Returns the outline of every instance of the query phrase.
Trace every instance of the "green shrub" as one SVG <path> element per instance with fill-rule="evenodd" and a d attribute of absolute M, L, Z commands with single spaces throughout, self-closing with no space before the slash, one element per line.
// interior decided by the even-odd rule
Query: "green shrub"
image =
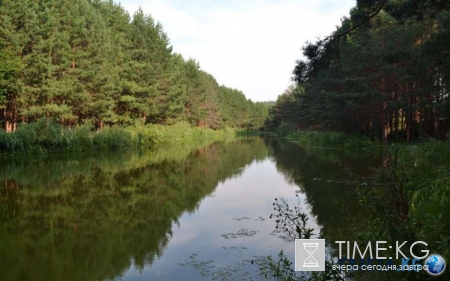
<path fill-rule="evenodd" d="M 366 148 L 371 146 L 374 143 L 362 136 L 351 135 L 347 135 L 343 133 L 329 132 L 305 131 L 299 132 L 293 132 L 288 134 L 287 137 L 294 140 L 299 142 L 304 145 L 311 146 L 325 147 L 340 148 Z"/>
<path fill-rule="evenodd" d="M 295 132 L 295 128 L 292 126 L 288 124 L 282 123 L 277 129 L 276 134 L 279 136 L 283 136 L 281 137 L 287 136 Z"/>
<path fill-rule="evenodd" d="M 93 143 L 96 148 L 104 149 L 109 150 L 128 149 L 132 148 L 137 145 L 137 139 L 133 133 L 131 129 L 115 126 L 110 127 L 106 127 L 94 134 Z"/>
<path fill-rule="evenodd" d="M 390 201 L 395 202 L 393 215 L 391 220 L 397 220 L 399 215 L 402 219 L 403 224 L 397 224 L 395 232 L 399 235 L 413 233 L 417 240 L 427 241 L 429 248 L 443 255 L 446 259 L 450 258 L 450 235 L 448 231 L 450 224 L 450 210 L 448 206 L 450 202 L 450 144 L 437 141 L 429 141 L 423 144 L 409 145 L 391 145 L 385 160 L 386 165 L 378 171 L 378 179 L 390 188 Z M 385 199 L 381 198 L 379 202 L 383 203 Z M 372 202 L 374 197 L 370 196 Z"/>
<path fill-rule="evenodd" d="M 37 122 L 28 124 L 21 124 L 15 132 L 11 133 L 0 131 L 0 150 L 6 151 L 17 152 L 60 150 L 80 151 L 95 150 L 110 150 L 131 149 L 144 146 L 148 147 L 158 144 L 172 144 L 194 142 L 201 140 L 221 140 L 234 137 L 236 132 L 232 129 L 228 128 L 221 130 L 215 130 L 196 127 L 192 127 L 188 122 L 182 122 L 168 126 L 157 125 L 153 124 L 124 127 L 117 126 L 105 127 L 99 131 L 94 132 L 91 125 L 85 125 L 66 128 L 55 122 L 43 119 Z"/>
<path fill-rule="evenodd" d="M 10 134 L 3 131 L 0 131 L 0 148 L 1 150 L 10 151 L 15 151 L 17 146 L 17 142 L 16 138 L 14 134 Z"/>
<path fill-rule="evenodd" d="M 92 126 L 83 125 L 85 126 L 79 126 L 72 128 L 68 128 L 63 131 L 63 136 L 65 137 L 66 145 L 69 148 L 73 150 L 87 150 L 92 149 L 93 145 Z"/>

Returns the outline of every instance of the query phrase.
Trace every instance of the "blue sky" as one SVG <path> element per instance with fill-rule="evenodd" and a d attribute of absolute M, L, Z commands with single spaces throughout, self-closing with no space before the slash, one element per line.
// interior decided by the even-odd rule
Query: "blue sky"
<path fill-rule="evenodd" d="M 255 101 L 275 100 L 290 84 L 291 74 L 297 59 L 301 58 L 301 48 L 306 41 L 314 41 L 319 37 L 324 37 L 333 31 L 343 17 L 348 15 L 350 10 L 356 4 L 356 0 L 224 0 L 218 1 L 208 0 L 119 0 L 120 4 L 132 14 L 140 7 L 157 21 L 161 23 L 170 39 L 175 52 L 180 53 L 186 58 L 192 58 L 199 62 L 201 68 L 214 76 L 219 83 L 243 91 L 247 97 Z"/>

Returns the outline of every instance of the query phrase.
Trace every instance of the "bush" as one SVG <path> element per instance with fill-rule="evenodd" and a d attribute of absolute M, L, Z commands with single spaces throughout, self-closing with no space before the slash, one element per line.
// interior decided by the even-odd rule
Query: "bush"
<path fill-rule="evenodd" d="M 79 126 L 72 128 L 63 130 L 63 135 L 65 138 L 66 142 L 66 146 L 74 150 L 87 150 L 92 148 L 93 144 L 92 130 L 92 126 L 84 125 L 86 126 Z"/>
<path fill-rule="evenodd" d="M 295 128 L 293 126 L 283 123 L 277 129 L 276 134 L 279 136 L 283 136 L 281 137 L 287 136 L 295 132 Z"/>
<path fill-rule="evenodd" d="M 132 131 L 129 129 L 116 126 L 106 127 L 99 131 L 94 134 L 93 143 L 95 147 L 100 149 L 107 150 L 129 149 L 138 145 L 137 140 Z"/>
<path fill-rule="evenodd" d="M 351 135 L 347 135 L 343 133 L 329 132 L 305 131 L 297 132 L 290 133 L 286 136 L 289 138 L 297 141 L 304 145 L 313 146 L 325 147 L 340 148 L 356 148 L 360 149 L 369 147 L 373 145 L 373 142 L 362 136 Z"/>
<path fill-rule="evenodd" d="M 170 126 L 165 126 L 152 124 L 127 127 L 113 126 L 104 128 L 98 132 L 94 132 L 91 125 L 83 125 L 70 128 L 66 128 L 55 122 L 44 119 L 37 122 L 28 124 L 20 124 L 19 128 L 13 133 L 7 133 L 0 130 L 0 150 L 13 152 L 19 152 L 59 150 L 81 151 L 92 150 L 108 150 L 131 149 L 141 146 L 152 146 L 158 144 L 169 144 L 193 142 L 199 140 L 221 140 L 235 136 L 235 130 L 228 128 L 221 130 L 216 130 L 194 127 L 185 122 L 178 123 Z"/>
<path fill-rule="evenodd" d="M 417 237 L 429 243 L 431 248 L 448 258 L 450 257 L 450 234 L 447 232 L 450 225 L 450 209 L 447 207 L 450 202 L 450 144 L 436 141 L 429 141 L 424 144 L 416 145 L 391 145 L 389 152 L 386 167 L 379 171 L 379 178 L 382 182 L 386 183 L 394 190 L 403 192 L 408 222 L 408 229 L 414 231 Z"/>

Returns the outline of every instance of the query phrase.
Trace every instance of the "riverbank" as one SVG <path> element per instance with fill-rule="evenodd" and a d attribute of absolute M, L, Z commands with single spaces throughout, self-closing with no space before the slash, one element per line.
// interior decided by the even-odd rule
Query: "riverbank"
<path fill-rule="evenodd" d="M 393 210 L 386 210 L 384 214 L 379 212 L 377 217 L 381 215 L 390 220 L 389 225 L 380 225 L 390 230 L 385 233 L 387 239 L 392 238 L 393 232 L 405 238 L 413 237 L 418 240 L 426 241 L 429 249 L 444 256 L 446 260 L 450 260 L 450 234 L 448 230 L 450 225 L 450 210 L 447 206 L 450 202 L 450 143 L 435 141 L 430 141 L 422 144 L 408 146 L 402 145 L 391 145 L 386 165 L 379 170 L 379 180 L 388 185 L 391 191 L 392 202 L 394 203 Z M 390 223 L 394 221 L 399 222 L 392 227 Z M 377 206 L 373 206 L 373 210 L 377 210 Z M 370 197 L 372 202 L 375 196 Z"/>
<path fill-rule="evenodd" d="M 135 149 L 141 147 L 149 147 L 158 144 L 171 144 L 192 142 L 202 140 L 223 140 L 229 138 L 234 138 L 236 134 L 234 130 L 229 128 L 221 130 L 214 130 L 205 128 L 193 127 L 186 122 L 182 122 L 169 126 L 165 126 L 152 124 L 137 126 L 123 127 L 119 126 L 105 127 L 98 131 L 93 131 L 92 127 L 87 125 L 68 128 L 51 121 L 42 120 L 38 122 L 27 124 L 23 124 L 13 133 L 0 132 L 0 151 L 11 153 L 43 153 L 53 151 L 96 151 L 100 150 L 107 151 L 130 149 Z"/>
<path fill-rule="evenodd" d="M 364 136 L 356 135 L 352 135 L 346 134 L 339 132 L 331 132 L 309 131 L 301 131 L 295 130 L 289 126 L 280 126 L 275 133 L 280 137 L 284 137 L 292 141 L 295 141 L 305 146 L 311 146 L 331 148 L 335 148 L 364 149 L 371 147 L 379 143 L 371 141 Z"/>
<path fill-rule="evenodd" d="M 378 181 L 386 186 L 386 190 L 361 188 L 359 196 L 361 204 L 366 206 L 368 215 L 366 226 L 356 234 L 358 242 L 369 241 L 387 241 L 387 245 L 392 245 L 399 241 L 407 241 L 404 248 L 410 248 L 414 241 L 423 241 L 427 244 L 415 248 L 418 253 L 428 252 L 441 255 L 446 260 L 450 260 L 450 234 L 448 230 L 450 223 L 450 211 L 448 207 L 450 196 L 450 143 L 438 141 L 429 141 L 421 144 L 409 145 L 392 144 L 389 148 L 388 155 L 385 160 L 383 166 L 378 169 L 377 174 Z M 377 272 L 370 275 L 372 280 L 387 280 L 386 274 L 393 280 L 405 279 L 405 272 L 391 272 L 385 273 Z M 425 280 L 428 276 L 424 271 L 415 273 L 417 280 Z M 446 271 L 440 280 L 448 280 L 450 272 Z M 388 256 L 395 254 L 393 250 L 388 250 Z"/>
<path fill-rule="evenodd" d="M 297 141 L 303 145 L 312 146 L 328 147 L 337 148 L 344 148 L 361 149 L 370 147 L 377 143 L 373 142 L 362 136 L 351 135 L 347 135 L 343 133 L 329 132 L 306 131 L 302 132 L 289 133 L 286 137 L 289 139 Z"/>
<path fill-rule="evenodd" d="M 322 204 L 328 208 L 332 205 L 338 213 L 340 208 L 347 210 L 349 201 L 355 204 L 364 212 L 363 218 L 354 213 L 348 213 L 349 220 L 344 223 L 340 223 L 343 232 L 330 232 L 330 223 L 333 212 L 329 212 L 325 219 L 319 217 L 327 228 L 323 232 L 323 237 L 329 241 L 343 240 L 356 242 L 360 245 L 364 245 L 369 241 L 384 241 L 389 245 L 395 245 L 396 241 L 405 241 L 404 248 L 409 249 L 414 241 L 424 241 L 428 246 L 415 246 L 419 254 L 425 251 L 441 255 L 447 262 L 450 258 L 450 234 L 448 230 L 450 223 L 450 211 L 448 207 L 450 195 L 450 143 L 434 141 L 411 145 L 391 144 L 380 159 L 379 167 L 374 172 L 374 176 L 368 177 L 356 176 L 346 183 L 356 188 L 353 199 L 342 204 L 338 197 L 328 204 Z M 295 276 L 292 280 L 302 280 L 291 267 L 283 267 L 284 263 L 292 266 L 293 262 L 282 255 L 275 258 L 268 258 L 259 266 L 262 272 L 272 274 L 282 280 Z M 277 218 L 282 217 L 289 221 L 294 222 L 293 226 L 287 229 L 276 222 L 277 227 L 282 229 L 287 234 L 302 238 L 304 225 L 301 219 L 301 213 L 282 212 L 275 214 Z M 375 271 L 370 273 L 358 272 L 351 277 L 355 280 L 384 280 L 388 279 L 398 280 L 407 278 L 408 272 L 379 272 Z M 329 266 L 323 274 L 329 276 L 329 280 L 344 280 L 338 271 L 334 271 Z M 361 174 L 355 172 L 356 166 L 342 165 L 342 171 L 335 171 L 351 175 Z M 279 211 L 293 209 L 299 211 L 300 205 L 293 205 L 283 209 L 284 205 L 275 201 L 275 209 Z M 415 272 L 416 280 L 424 280 L 428 275 L 424 272 Z M 306 180 L 299 180 L 298 185 L 306 187 L 311 184 L 307 177 L 301 176 Z M 388 248 L 386 256 L 395 256 L 394 250 Z M 319 274 L 308 280 L 322 280 L 323 275 Z M 447 280 L 450 273 L 447 269 L 442 278 Z M 394 264 L 398 264 L 402 261 L 394 259 Z M 308 198 L 312 198 L 313 193 L 309 192 Z M 303 174 L 307 167 L 302 167 Z M 327 178 L 326 182 L 334 183 Z M 312 210 L 319 211 L 317 206 Z M 315 159 L 323 159 L 315 155 Z M 314 166 L 313 162 L 308 166 Z"/>

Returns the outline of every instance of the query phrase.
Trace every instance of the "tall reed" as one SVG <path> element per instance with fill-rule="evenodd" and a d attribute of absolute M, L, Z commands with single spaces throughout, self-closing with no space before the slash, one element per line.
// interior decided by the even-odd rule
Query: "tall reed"
<path fill-rule="evenodd" d="M 103 150 L 109 150 L 132 149 L 144 146 L 148 147 L 157 144 L 167 144 L 193 142 L 199 140 L 219 140 L 235 137 L 235 131 L 229 128 L 221 130 L 217 130 L 195 127 L 186 122 L 183 122 L 169 126 L 165 126 L 152 124 L 127 127 L 115 126 L 105 127 L 98 131 L 93 130 L 92 126 L 84 125 L 85 126 L 64 127 L 57 123 L 44 119 L 37 122 L 28 124 L 21 124 L 15 132 L 11 133 L 0 131 L 0 150 L 16 153 L 19 152 L 39 152 L 67 150 L 72 151 Z"/>

